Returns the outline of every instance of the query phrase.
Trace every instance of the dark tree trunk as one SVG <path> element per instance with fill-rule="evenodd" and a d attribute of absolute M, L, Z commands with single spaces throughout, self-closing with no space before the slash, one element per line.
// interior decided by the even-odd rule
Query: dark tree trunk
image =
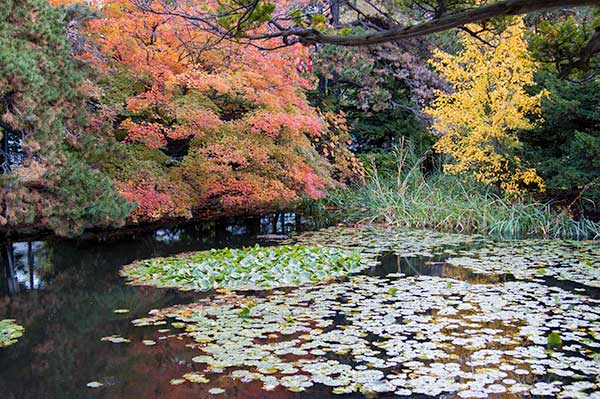
<path fill-rule="evenodd" d="M 339 25 L 340 21 L 340 6 L 341 0 L 330 0 L 331 23 L 331 24 L 335 26 Z"/>

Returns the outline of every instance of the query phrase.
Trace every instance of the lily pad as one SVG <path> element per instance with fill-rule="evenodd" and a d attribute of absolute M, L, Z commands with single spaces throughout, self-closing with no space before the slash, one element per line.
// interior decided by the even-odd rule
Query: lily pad
<path fill-rule="evenodd" d="M 104 384 L 100 382 L 96 381 L 88 382 L 86 386 L 90 388 L 98 388 L 104 386 Z"/>
<path fill-rule="evenodd" d="M 25 329 L 20 325 L 15 323 L 16 320 L 12 319 L 5 319 L 0 321 L 0 348 L 9 346 L 15 344 L 18 340 L 24 333 Z"/>
<path fill-rule="evenodd" d="M 485 398 L 493 396 L 584 398 L 598 396 L 597 377 L 600 373 L 600 363 L 595 355 L 600 347 L 600 300 L 589 295 L 593 288 L 575 290 L 547 284 L 545 278 L 569 279 L 589 277 L 586 285 L 593 285 L 596 271 L 584 259 L 597 265 L 598 251 L 594 244 L 562 241 L 544 243 L 536 241 L 496 243 L 482 237 L 396 229 L 362 228 L 333 228 L 296 237 L 297 242 L 307 246 L 327 245 L 346 254 L 357 254 L 360 265 L 350 270 L 364 270 L 364 274 L 349 274 L 346 279 L 333 279 L 324 284 L 291 284 L 293 288 L 258 293 L 217 291 L 192 303 L 155 311 L 136 325 L 182 324 L 184 328 L 178 329 L 164 339 L 186 339 L 192 355 L 190 370 L 201 369 L 204 374 L 189 372 L 183 379 L 218 385 L 226 375 L 236 384 L 255 383 L 266 391 L 284 388 L 292 392 L 310 391 L 314 385 L 330 387 L 332 394 L 348 394 L 414 396 Z M 380 273 L 378 260 L 391 252 L 404 262 L 415 260 L 432 269 L 430 275 L 413 274 L 405 267 L 390 274 Z M 246 276 L 258 276 L 251 286 L 260 287 L 261 266 L 253 260 L 242 261 L 241 266 L 230 269 L 234 280 L 240 278 L 239 269 L 254 264 Z M 474 279 L 467 276 L 471 272 L 484 274 L 501 272 L 515 274 L 509 279 Z M 188 265 L 186 272 L 207 280 L 207 267 L 199 271 Z M 553 333 L 559 336 L 561 344 L 547 351 Z M 447 268 L 461 271 L 455 274 L 434 274 Z M 548 271 L 543 277 L 537 272 L 541 267 Z M 283 267 L 265 262 L 265 268 Z M 290 260 L 293 271 L 299 263 Z M 538 253 L 527 253 L 528 245 Z M 427 263 L 422 259 L 437 258 Z"/>
<path fill-rule="evenodd" d="M 318 281 L 324 281 L 344 276 L 364 269 L 367 265 L 363 263 L 357 252 L 328 247 L 299 245 L 272 247 L 262 247 L 258 246 L 240 249 L 225 249 L 205 251 L 183 254 L 175 257 L 157 258 L 135 262 L 122 268 L 121 274 L 127 278 L 130 284 L 139 285 L 146 285 L 202 291 L 220 288 L 235 290 L 261 290 L 289 286 L 295 286 Z"/>

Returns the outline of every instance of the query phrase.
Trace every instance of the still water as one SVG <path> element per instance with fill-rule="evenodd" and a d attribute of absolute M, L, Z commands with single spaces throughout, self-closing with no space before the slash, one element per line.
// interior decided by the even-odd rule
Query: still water
<path fill-rule="evenodd" d="M 17 344 L 0 350 L 0 398 L 5 399 L 61 399 L 99 397 L 122 398 L 174 398 L 169 381 L 192 356 L 180 345 L 170 342 L 159 349 L 140 344 L 146 332 L 130 325 L 130 319 L 144 316 L 149 310 L 192 301 L 199 296 L 178 291 L 128 286 L 117 273 L 122 266 L 136 260 L 188 251 L 269 243 L 270 235 L 291 233 L 301 226 L 301 219 L 292 214 L 279 214 L 233 222 L 196 223 L 115 237 L 102 237 L 86 240 L 72 240 L 50 239 L 42 241 L 5 243 L 0 286 L 0 319 L 15 319 L 27 329 Z M 115 389 L 110 392 L 91 392 L 86 383 L 97 379 L 101 376 L 114 376 Z M 111 345 L 98 339 L 116 332 L 132 337 L 138 343 L 125 346 Z M 122 315 L 112 313 L 117 308 L 131 309 L 130 313 Z M 7 261 L 6 246 L 12 247 L 12 259 Z"/>
<path fill-rule="evenodd" d="M 305 223 L 294 214 L 279 214 L 235 222 L 192 224 L 126 235 L 73 241 L 53 239 L 4 245 L 0 303 L 0 319 L 13 318 L 27 330 L 15 345 L 0 350 L 0 399 L 139 398 L 335 398 L 331 387 L 319 382 L 339 378 L 336 368 L 345 365 L 367 379 L 372 389 L 394 388 L 374 396 L 388 398 L 403 396 L 455 398 L 460 390 L 468 395 L 496 391 L 479 397 L 506 398 L 554 397 L 561 385 L 573 387 L 569 397 L 598 397 L 600 390 L 600 338 L 598 248 L 594 243 L 576 250 L 573 243 L 522 242 L 501 244 L 470 238 L 400 230 L 330 229 L 304 235 L 298 242 L 361 248 L 375 256 L 376 264 L 360 274 L 334 283 L 246 294 L 268 312 L 247 321 L 260 330 L 279 333 L 271 315 L 284 308 L 299 315 L 294 335 L 276 334 L 290 354 L 306 343 L 313 345 L 310 359 L 321 367 L 312 374 L 314 383 L 305 392 L 294 392 L 281 386 L 267 390 L 261 381 L 242 382 L 191 359 L 201 354 L 202 344 L 192 349 L 185 346 L 193 342 L 186 333 L 176 333 L 174 319 L 165 324 L 171 332 L 161 332 L 162 326 L 135 327 L 130 321 L 146 317 L 154 309 L 211 309 L 211 320 L 222 321 L 220 330 L 188 320 L 188 326 L 216 339 L 225 350 L 209 356 L 215 364 L 222 360 L 242 363 L 249 352 L 259 347 L 268 352 L 273 341 L 258 339 L 233 351 L 226 351 L 250 335 L 252 331 L 231 331 L 230 325 L 241 322 L 229 303 L 240 298 L 226 293 L 198 293 L 126 285 L 118 273 L 122 266 L 135 260 L 203 249 L 263 244 L 268 246 L 285 235 L 305 229 Z M 190 371 L 210 374 L 211 384 L 171 384 Z M 562 351 L 546 351 L 546 333 L 558 329 L 566 344 Z M 450 393 L 438 393 L 452 381 L 471 381 L 482 376 L 489 380 Z M 99 339 L 116 334 L 131 340 L 125 344 L 112 344 Z M 311 372 L 297 370 L 286 377 L 297 382 Z M 386 371 L 387 387 L 368 376 Z M 273 366 L 282 367 L 296 356 L 283 355 Z M 338 349 L 319 361 L 317 353 L 337 345 Z M 344 398 L 365 398 L 359 391 L 340 395 Z M 302 331 L 314 334 L 314 339 L 303 343 Z M 102 381 L 101 388 L 87 388 L 91 381 Z M 521 394 L 507 391 L 518 386 L 525 387 Z M 215 385 L 225 393 L 215 394 L 208 390 Z M 130 309 L 129 313 L 115 314 L 114 309 Z M 157 345 L 145 346 L 143 340 L 157 341 Z M 501 384 L 492 382 L 504 373 Z M 265 382 L 272 371 L 265 370 Z M 537 250 L 525 255 L 535 245 Z"/>

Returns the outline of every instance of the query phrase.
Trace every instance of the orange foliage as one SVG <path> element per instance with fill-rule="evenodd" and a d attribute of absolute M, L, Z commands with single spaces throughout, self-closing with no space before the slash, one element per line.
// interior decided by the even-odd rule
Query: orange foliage
<path fill-rule="evenodd" d="M 246 213 L 285 207 L 304 196 L 320 199 L 328 188 L 338 185 L 331 177 L 332 173 L 345 179 L 360 167 L 345 147 L 347 131 L 330 135 L 323 131 L 332 126 L 335 130 L 339 127 L 308 105 L 302 92 L 313 85 L 309 75 L 298 73 L 298 61 L 308 59 L 307 50 L 301 46 L 266 52 L 250 46 L 242 46 L 224 42 L 207 49 L 203 46 L 215 38 L 176 18 L 138 11 L 128 0 L 95 0 L 90 4 L 101 9 L 102 18 L 88 22 L 86 33 L 97 45 L 102 55 L 85 54 L 83 58 L 108 77 L 113 77 L 125 70 L 132 80 L 145 80 L 142 89 L 130 91 L 124 104 L 105 104 L 111 111 L 105 111 L 125 135 L 124 143 L 142 143 L 151 149 L 164 149 L 175 140 L 191 139 L 189 151 L 180 162 L 168 167 L 163 176 L 154 176 L 149 172 L 118 184 L 122 195 L 139 203 L 132 220 L 154 219 L 166 215 L 181 215 L 217 212 Z M 324 157 L 317 152 L 308 137 L 321 140 L 318 146 Z M 74 3 L 78 0 L 52 0 L 53 4 Z M 323 147 L 322 143 L 332 138 L 341 142 Z M 330 166 L 336 160 L 343 160 L 343 166 Z M 281 1 L 278 6 L 287 8 L 287 2 Z M 172 186 L 165 190 L 164 179 Z M 209 6 L 210 2 L 195 0 Z"/>
<path fill-rule="evenodd" d="M 120 127 L 128 133 L 127 137 L 125 138 L 126 142 L 142 142 L 150 148 L 161 148 L 166 144 L 165 135 L 165 129 L 161 124 L 145 122 L 137 123 L 128 118 L 121 122 Z"/>
<path fill-rule="evenodd" d="M 247 121 L 249 123 L 251 132 L 256 133 L 262 132 L 271 137 L 275 137 L 286 131 L 292 134 L 299 134 L 303 133 L 314 136 L 319 135 L 323 128 L 321 121 L 313 116 L 309 116 L 298 114 L 293 114 L 281 112 L 272 112 L 264 111 L 256 113 L 248 118 Z"/>
<path fill-rule="evenodd" d="M 141 171 L 132 178 L 125 182 L 117 183 L 118 188 L 121 194 L 128 200 L 137 204 L 137 208 L 130 214 L 131 221 L 135 223 L 142 221 L 153 221 L 165 218 L 189 218 L 192 216 L 184 193 L 179 186 L 171 184 L 173 183 L 162 179 L 158 179 L 145 171 Z"/>

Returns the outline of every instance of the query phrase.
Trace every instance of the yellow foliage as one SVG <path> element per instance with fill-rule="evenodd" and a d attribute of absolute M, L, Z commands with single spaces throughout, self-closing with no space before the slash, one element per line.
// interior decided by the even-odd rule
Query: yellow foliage
<path fill-rule="evenodd" d="M 526 26 L 520 18 L 499 35 L 488 32 L 481 35 L 483 40 L 493 45 L 492 47 L 465 33 L 460 34 L 465 49 L 455 56 L 439 51 L 435 52 L 432 64 L 455 89 L 449 93 L 440 92 L 426 112 L 434 117 L 435 122 L 432 127 L 441 137 L 435 145 L 436 151 L 451 155 L 454 162 L 444 165 L 444 171 L 451 174 L 470 173 L 480 182 L 497 186 L 509 196 L 519 194 L 526 187 L 544 188 L 543 182 L 534 169 L 525 168 L 519 157 L 515 155 L 520 145 L 514 131 L 533 128 L 533 123 L 527 118 L 540 119 L 540 101 L 545 92 L 530 96 L 525 89 L 534 84 L 534 64 L 527 52 L 527 45 L 523 38 Z"/>

